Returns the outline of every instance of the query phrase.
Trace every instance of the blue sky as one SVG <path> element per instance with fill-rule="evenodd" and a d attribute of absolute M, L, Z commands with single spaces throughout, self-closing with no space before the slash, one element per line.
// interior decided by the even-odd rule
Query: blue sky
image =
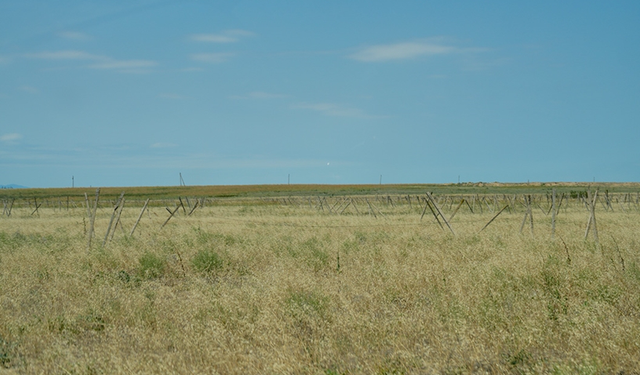
<path fill-rule="evenodd" d="M 384 183 L 444 183 L 462 181 L 640 181 L 640 1 L 486 1 L 58 1 L 0 1 L 0 184 L 18 184 L 33 187 L 67 187 L 74 175 L 76 186 L 178 185 L 180 172 L 188 185 L 262 184 L 295 183 L 378 183 L 381 174 Z"/>

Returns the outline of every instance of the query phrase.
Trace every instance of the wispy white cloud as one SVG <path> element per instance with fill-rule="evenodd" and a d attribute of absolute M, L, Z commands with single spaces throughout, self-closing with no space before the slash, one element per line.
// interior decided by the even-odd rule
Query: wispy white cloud
<path fill-rule="evenodd" d="M 172 148 L 177 147 L 177 145 L 172 143 L 158 142 L 151 145 L 150 144 L 150 148 L 157 148 L 155 149 L 162 148 Z"/>
<path fill-rule="evenodd" d="M 195 153 L 171 143 L 160 142 L 149 145 L 147 149 L 116 149 L 100 147 L 86 148 L 42 148 L 30 147 L 19 150 L 5 151 L 0 148 L 0 166 L 30 166 L 50 167 L 54 166 L 75 167 L 125 169 L 142 169 L 146 170 L 150 168 L 165 169 L 178 168 L 183 169 L 232 169 L 281 168 L 326 167 L 327 160 L 307 159 L 283 159 L 271 158 L 258 155 L 251 155 L 239 159 L 222 156 L 208 152 Z M 332 161 L 331 165 L 340 165 L 339 161 Z"/>
<path fill-rule="evenodd" d="M 189 37 L 193 41 L 203 42 L 218 43 L 230 43 L 237 42 L 238 38 L 226 35 L 214 34 L 196 34 Z"/>
<path fill-rule="evenodd" d="M 204 69 L 200 67 L 189 67 L 181 69 L 180 70 L 180 71 L 185 72 L 197 72 L 204 71 Z"/>
<path fill-rule="evenodd" d="M 234 53 L 226 52 L 219 53 L 205 53 L 193 54 L 190 56 L 192 60 L 201 62 L 214 63 L 221 63 L 226 61 L 235 55 Z"/>
<path fill-rule="evenodd" d="M 79 41 L 84 41 L 92 39 L 92 37 L 87 34 L 81 32 L 67 31 L 63 31 L 56 34 L 59 35 L 57 36 L 67 39 Z"/>
<path fill-rule="evenodd" d="M 249 93 L 245 95 L 233 95 L 229 97 L 232 99 L 272 99 L 285 98 L 289 96 L 282 94 L 271 93 L 265 92 L 255 91 Z"/>
<path fill-rule="evenodd" d="M 132 69 L 149 68 L 158 65 L 158 63 L 154 61 L 148 60 L 109 60 L 93 64 L 88 67 L 95 69 Z"/>
<path fill-rule="evenodd" d="M 32 58 L 51 60 L 108 60 L 108 57 L 92 54 L 86 52 L 74 50 L 63 50 L 59 51 L 46 51 L 32 54 L 28 54 L 25 56 Z"/>
<path fill-rule="evenodd" d="M 459 48 L 439 43 L 436 41 L 429 40 L 425 41 L 416 41 L 397 43 L 393 44 L 375 45 L 363 48 L 347 57 L 352 59 L 365 62 L 378 62 L 396 60 L 403 60 L 415 58 L 421 56 L 425 56 L 444 55 L 459 52 Z"/>
<path fill-rule="evenodd" d="M 22 135 L 17 133 L 8 133 L 10 134 L 5 134 L 1 136 L 0 137 L 0 141 L 6 142 L 17 141 L 17 140 L 22 139 Z"/>
<path fill-rule="evenodd" d="M 255 36 L 255 33 L 250 31 L 239 29 L 229 29 L 224 31 L 224 33 L 228 35 L 232 35 L 240 37 L 248 37 Z"/>
<path fill-rule="evenodd" d="M 214 34 L 194 34 L 189 36 L 190 40 L 198 42 L 215 43 L 233 43 L 238 42 L 241 38 L 245 37 L 249 37 L 255 35 L 252 32 L 244 30 L 236 29 L 226 30 L 220 33 Z"/>
<path fill-rule="evenodd" d="M 226 44 L 239 42 L 243 38 L 252 36 L 256 34 L 246 30 L 236 29 L 229 30 L 225 30 L 219 33 L 211 34 L 195 34 L 188 36 L 189 40 L 196 42 L 211 43 Z M 199 62 L 212 63 L 222 63 L 228 60 L 236 54 L 232 52 L 217 52 L 213 53 L 196 53 L 189 56 L 191 60 Z M 192 68 L 184 71 L 193 71 L 196 69 Z"/>
<path fill-rule="evenodd" d="M 48 60 L 67 60 L 92 61 L 92 63 L 86 67 L 93 69 L 99 69 L 114 70 L 127 73 L 145 73 L 150 71 L 147 69 L 158 65 L 157 61 L 136 59 L 130 60 L 120 60 L 105 56 L 93 54 L 87 52 L 75 50 L 61 50 L 59 51 L 47 51 L 25 55 L 25 57 Z"/>
<path fill-rule="evenodd" d="M 326 166 L 326 161 L 322 160 L 306 159 L 279 159 L 265 158 L 267 159 L 257 158 L 212 160 L 208 160 L 204 157 L 196 158 L 189 165 L 195 168 L 235 169 L 243 169 L 264 168 L 268 169 L 273 168 L 310 168 L 314 167 L 318 168 Z"/>
<path fill-rule="evenodd" d="M 18 89 L 24 92 L 26 92 L 32 94 L 36 94 L 40 93 L 40 90 L 34 87 L 30 86 L 20 86 Z"/>
<path fill-rule="evenodd" d="M 357 108 L 349 107 L 344 106 L 332 103 L 300 103 L 293 106 L 295 108 L 306 109 L 316 111 L 328 116 L 344 117 L 363 118 L 377 118 L 382 117 L 368 114 L 362 110 Z"/>

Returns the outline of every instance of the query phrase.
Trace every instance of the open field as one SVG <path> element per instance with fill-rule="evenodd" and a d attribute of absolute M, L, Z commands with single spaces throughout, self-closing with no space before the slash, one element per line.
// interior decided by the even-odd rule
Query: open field
<path fill-rule="evenodd" d="M 315 189 L 303 194 L 228 191 L 223 194 L 181 192 L 186 208 L 178 205 L 177 195 L 148 195 L 150 190 L 129 194 L 112 240 L 103 245 L 119 189 L 101 200 L 95 219 L 95 232 L 90 249 L 87 245 L 91 219 L 84 203 L 84 191 L 93 203 L 92 190 L 81 189 L 68 206 L 53 194 L 17 198 L 10 216 L 0 215 L 0 373 L 200 373 L 245 374 L 557 373 L 561 374 L 640 373 L 640 207 L 636 190 L 608 187 L 614 194 L 597 196 L 596 212 L 599 241 L 584 236 L 589 216 L 587 199 L 578 193 L 585 187 L 567 186 L 556 207 L 556 235 L 551 235 L 552 210 L 546 188 L 532 198 L 533 227 L 522 219 L 527 209 L 525 199 L 510 190 L 483 196 L 481 191 L 435 194 L 435 204 L 449 221 L 454 233 L 438 223 L 424 201 L 424 190 L 391 192 L 342 190 L 353 196 L 323 196 Z M 129 235 L 146 197 L 157 198 L 144 213 L 134 235 Z M 36 211 L 32 198 L 49 199 Z M 504 211 L 484 230 L 480 231 L 503 207 Z M 163 228 L 169 211 L 177 213 Z"/>
<path fill-rule="evenodd" d="M 334 185 L 225 185 L 191 186 L 122 187 L 111 187 L 101 188 L 101 196 L 112 199 L 117 198 L 122 191 L 126 190 L 127 196 L 139 199 L 173 199 L 179 196 L 221 198 L 276 197 L 280 196 L 355 195 L 410 195 L 421 194 L 428 191 L 438 194 L 532 194 L 549 193 L 554 187 L 558 192 L 585 191 L 589 188 L 609 191 L 613 193 L 637 193 L 640 189 L 640 183 L 579 183 L 561 182 L 539 183 L 481 183 L 441 184 L 408 184 Z M 0 199 L 67 199 L 81 201 L 87 192 L 90 196 L 96 188 L 79 187 L 77 188 L 58 188 L 0 189 Z"/>

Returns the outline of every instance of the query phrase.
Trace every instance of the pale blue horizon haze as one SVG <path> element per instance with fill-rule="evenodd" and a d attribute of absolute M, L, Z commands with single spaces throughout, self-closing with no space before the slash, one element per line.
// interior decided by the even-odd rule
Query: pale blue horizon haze
<path fill-rule="evenodd" d="M 590 181 L 640 182 L 640 1 L 484 1 L 265 1 L 0 1 L 0 184 L 17 184 L 32 187 L 70 187 L 74 177 L 75 187 L 178 185 L 180 172 L 187 185 L 270 184 L 291 184 L 361 184 L 388 183 L 513 182 Z"/>

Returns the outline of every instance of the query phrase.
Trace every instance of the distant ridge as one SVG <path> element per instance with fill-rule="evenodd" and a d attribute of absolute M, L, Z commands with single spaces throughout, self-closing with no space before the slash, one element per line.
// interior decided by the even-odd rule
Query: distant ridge
<path fill-rule="evenodd" d="M 20 185 L 12 184 L 8 184 L 10 185 L 0 185 L 0 189 L 19 189 L 28 188 L 28 187 Z"/>

